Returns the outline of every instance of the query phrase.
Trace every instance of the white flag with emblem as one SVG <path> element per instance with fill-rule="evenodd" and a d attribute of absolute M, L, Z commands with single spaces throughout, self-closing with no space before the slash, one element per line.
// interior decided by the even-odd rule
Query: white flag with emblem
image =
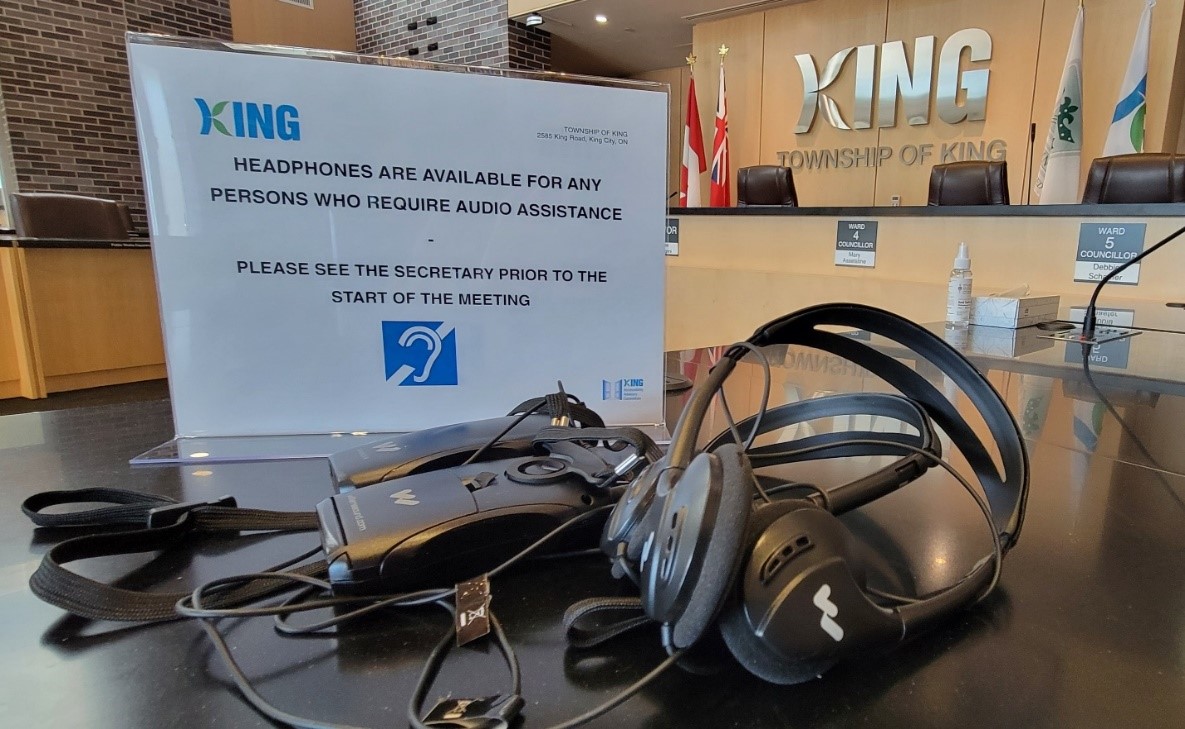
<path fill-rule="evenodd" d="M 1143 12 L 1136 33 L 1130 58 L 1103 150 L 1104 156 L 1144 152 L 1146 106 L 1151 16 L 1156 0 L 1149 0 Z"/>
<path fill-rule="evenodd" d="M 1034 188 L 1039 204 L 1073 204 L 1079 202 L 1079 186 L 1082 146 L 1082 70 L 1084 10 L 1079 6 L 1052 115 L 1050 126 Z"/>

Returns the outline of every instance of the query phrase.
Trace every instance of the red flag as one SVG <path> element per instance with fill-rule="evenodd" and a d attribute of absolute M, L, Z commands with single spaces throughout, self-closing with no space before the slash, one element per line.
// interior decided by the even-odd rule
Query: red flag
<path fill-rule="evenodd" d="M 729 160 L 727 111 L 725 84 L 725 73 L 722 57 L 720 67 L 719 90 L 715 121 L 715 129 L 713 147 L 713 160 L 711 176 L 710 199 L 711 206 L 731 207 Z"/>
<path fill-rule="evenodd" d="M 703 137 L 695 89 L 694 79 L 692 75 L 689 85 L 687 112 L 684 130 L 684 139 L 680 186 L 680 204 L 685 207 L 697 207 L 702 205 L 700 185 L 700 174 L 708 170 L 704 150 Z"/>

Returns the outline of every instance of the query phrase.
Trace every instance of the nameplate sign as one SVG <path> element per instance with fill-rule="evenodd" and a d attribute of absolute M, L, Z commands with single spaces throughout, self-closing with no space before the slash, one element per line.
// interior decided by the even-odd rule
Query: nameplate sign
<path fill-rule="evenodd" d="M 176 427 L 180 436 L 402 431 L 501 415 L 522 400 L 556 391 L 558 381 L 614 424 L 660 424 L 663 419 L 664 258 L 658 245 L 665 217 L 667 99 L 657 85 L 622 82 L 575 84 L 524 74 L 499 75 L 330 54 L 131 36 L 129 53 Z"/>
<path fill-rule="evenodd" d="M 1116 369 L 1127 369 L 1133 337 L 1125 337 L 1091 346 L 1089 356 L 1089 364 Z M 1127 328 L 1134 325 L 1135 311 L 1130 309 L 1096 309 L 1096 323 L 1102 327 L 1114 327 Z M 1068 344 L 1065 353 L 1065 363 L 1082 364 L 1082 344 Z M 1070 307 L 1069 320 L 1076 323 L 1084 322 L 1085 315 L 1085 307 Z"/>
<path fill-rule="evenodd" d="M 1081 227 L 1073 280 L 1080 282 L 1098 282 L 1113 270 L 1134 258 L 1143 251 L 1147 225 L 1143 223 L 1082 223 Z M 1112 279 L 1111 283 L 1134 285 L 1138 284 L 1141 264 L 1135 264 Z"/>
<path fill-rule="evenodd" d="M 667 218 L 666 224 L 665 247 L 665 255 L 670 256 L 679 256 L 679 243 L 680 223 L 679 219 L 673 218 Z"/>
<path fill-rule="evenodd" d="M 875 268 L 878 221 L 838 220 L 835 259 L 835 266 L 864 267 Z"/>

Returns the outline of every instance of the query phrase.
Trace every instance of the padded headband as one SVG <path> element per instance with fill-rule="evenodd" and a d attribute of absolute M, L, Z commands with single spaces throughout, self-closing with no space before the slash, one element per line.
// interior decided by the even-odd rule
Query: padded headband
<path fill-rule="evenodd" d="M 869 306 L 848 303 L 819 305 L 797 311 L 763 325 L 747 340 L 756 347 L 780 344 L 806 346 L 841 356 L 881 377 L 905 396 L 918 403 L 964 455 L 984 490 L 1005 549 L 1011 547 L 1022 525 L 1029 483 L 1029 465 L 1019 426 L 996 390 L 967 359 L 930 331 L 895 314 Z M 910 367 L 856 339 L 819 329 L 820 325 L 857 328 L 896 342 L 940 370 L 960 387 L 980 413 L 998 447 L 1003 465 L 1002 474 L 972 428 L 943 394 Z M 747 350 L 733 346 L 710 372 L 706 382 L 694 392 L 676 425 L 668 458 L 671 468 L 684 470 L 696 451 L 695 444 L 713 396 Z M 877 440 L 886 440 L 883 434 L 877 434 Z"/>

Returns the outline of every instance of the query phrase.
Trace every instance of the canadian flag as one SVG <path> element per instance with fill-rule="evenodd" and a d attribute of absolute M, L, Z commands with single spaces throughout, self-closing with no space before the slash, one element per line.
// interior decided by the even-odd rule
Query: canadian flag
<path fill-rule="evenodd" d="M 720 67 L 718 100 L 716 109 L 710 194 L 710 205 L 714 207 L 718 206 L 727 207 L 731 206 L 729 161 L 727 108 L 725 84 L 725 70 L 722 58 Z"/>
<path fill-rule="evenodd" d="M 700 185 L 700 174 L 707 170 L 702 131 L 695 89 L 694 77 L 692 75 L 689 86 L 687 110 L 684 131 L 684 139 L 680 185 L 680 205 L 684 207 L 698 207 L 702 205 Z"/>

